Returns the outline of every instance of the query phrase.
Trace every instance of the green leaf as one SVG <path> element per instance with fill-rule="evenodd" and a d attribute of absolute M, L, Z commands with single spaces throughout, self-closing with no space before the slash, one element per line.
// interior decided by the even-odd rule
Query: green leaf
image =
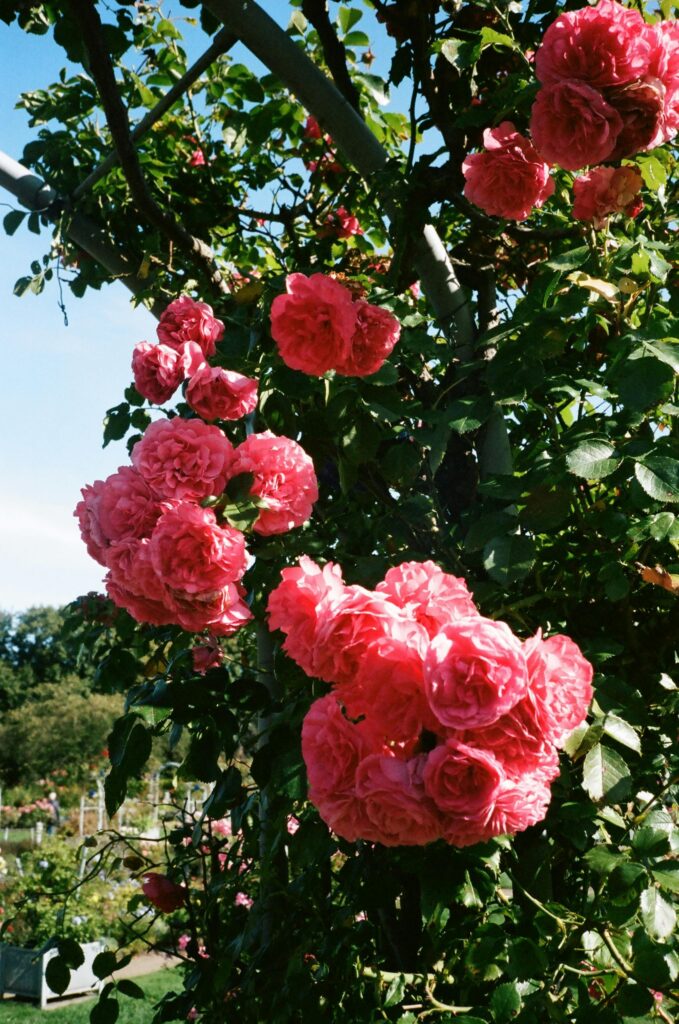
<path fill-rule="evenodd" d="M 398 1005 L 402 1000 L 405 993 L 405 978 L 402 974 L 392 979 L 387 989 L 383 1006 L 386 1008 Z"/>
<path fill-rule="evenodd" d="M 3 225 L 7 235 L 12 236 L 27 215 L 26 211 L 16 210 L 12 210 L 3 218 Z"/>
<path fill-rule="evenodd" d="M 129 979 L 122 979 L 117 982 L 117 989 L 123 994 L 134 999 L 145 999 L 145 994 L 142 988 L 134 982 Z"/>
<path fill-rule="evenodd" d="M 362 17 L 362 12 L 358 9 L 354 7 L 349 7 L 342 5 L 339 9 L 337 17 L 341 31 L 345 34 L 349 32 L 352 28 Z"/>
<path fill-rule="evenodd" d="M 615 387 L 625 408 L 635 410 L 645 410 L 660 403 L 671 396 L 674 374 L 670 366 L 651 355 L 629 360 L 615 381 Z"/>
<path fill-rule="evenodd" d="M 68 966 L 60 956 L 55 956 L 48 961 L 45 971 L 45 979 L 49 988 L 54 992 L 60 995 L 64 993 L 69 986 L 71 974 Z"/>
<path fill-rule="evenodd" d="M 583 787 L 593 801 L 598 802 L 604 799 L 614 803 L 625 797 L 629 792 L 631 779 L 629 769 L 622 757 L 614 750 L 600 743 L 593 747 L 586 755 L 583 768 Z"/>
<path fill-rule="evenodd" d="M 574 270 L 586 263 L 590 256 L 590 250 L 588 246 L 580 246 L 554 257 L 547 261 L 545 265 L 551 269 L 562 271 Z"/>
<path fill-rule="evenodd" d="M 370 44 L 370 40 L 367 34 L 361 31 L 352 31 L 344 37 L 343 42 L 345 46 L 354 47 L 368 47 Z"/>
<path fill-rule="evenodd" d="M 216 819 L 223 817 L 227 809 L 231 807 L 237 802 L 242 787 L 242 778 L 237 768 L 231 766 L 222 772 L 210 796 L 204 806 L 205 813 L 210 817 Z"/>
<path fill-rule="evenodd" d="M 521 1010 L 522 1004 L 522 998 L 516 982 L 502 984 L 494 990 L 490 998 L 490 1007 L 495 1020 L 499 1022 L 505 1022 L 509 1021 L 518 1015 Z"/>
<path fill-rule="evenodd" d="M 480 41 L 476 41 L 457 39 L 450 39 L 443 42 L 441 49 L 441 55 L 459 70 L 463 70 L 475 64 L 481 54 L 482 49 Z"/>
<path fill-rule="evenodd" d="M 92 966 L 92 971 L 98 979 L 102 980 L 108 977 L 113 973 L 117 966 L 117 962 L 116 955 L 110 951 L 104 951 L 95 956 Z"/>
<path fill-rule="evenodd" d="M 637 164 L 645 185 L 651 190 L 656 192 L 666 184 L 668 177 L 668 171 L 660 160 L 655 155 L 638 154 L 635 161 Z"/>
<path fill-rule="evenodd" d="M 635 475 L 637 480 L 646 493 L 655 500 L 663 502 L 679 502 L 679 460 L 675 460 L 665 456 L 650 455 L 635 463 Z"/>
<path fill-rule="evenodd" d="M 520 581 L 526 578 L 531 571 L 535 561 L 536 551 L 534 542 L 529 537 L 518 535 L 513 535 L 492 538 L 483 548 L 483 564 L 490 577 L 495 581 L 506 586 Z"/>
<path fill-rule="evenodd" d="M 676 925 L 676 913 L 674 909 L 664 898 L 656 886 L 651 886 L 641 893 L 640 900 L 641 915 L 647 932 L 652 938 L 661 941 L 669 937 L 673 932 Z"/>
<path fill-rule="evenodd" d="M 85 959 L 83 951 L 79 943 L 75 939 L 65 938 L 58 941 L 57 946 L 60 957 L 69 968 L 76 969 L 84 963 Z"/>
<path fill-rule="evenodd" d="M 621 461 L 621 457 L 610 443 L 597 440 L 591 440 L 583 443 L 566 455 L 566 463 L 570 472 L 577 476 L 590 480 L 602 479 L 616 470 Z"/>
<path fill-rule="evenodd" d="M 641 753 L 641 748 L 639 736 L 633 728 L 624 720 L 613 714 L 608 714 L 604 720 L 603 727 L 604 733 L 613 739 L 638 753 Z"/>
<path fill-rule="evenodd" d="M 451 403 L 446 412 L 448 419 L 448 425 L 458 433 L 463 434 L 479 429 L 487 420 L 493 410 L 491 399 L 484 397 L 468 397 L 459 399 Z"/>
<path fill-rule="evenodd" d="M 584 860 L 597 874 L 608 875 L 612 870 L 623 862 L 624 856 L 616 848 L 602 845 L 598 845 L 584 853 Z"/>
<path fill-rule="evenodd" d="M 670 892 L 679 894 L 679 864 L 676 869 L 660 870 L 652 869 L 652 874 L 655 881 L 663 888 Z"/>

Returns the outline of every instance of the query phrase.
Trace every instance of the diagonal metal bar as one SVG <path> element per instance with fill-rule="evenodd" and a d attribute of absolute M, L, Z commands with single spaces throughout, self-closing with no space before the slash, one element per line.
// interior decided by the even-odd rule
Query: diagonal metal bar
<path fill-rule="evenodd" d="M 82 214 L 76 212 L 66 218 L 65 232 L 71 240 L 106 269 L 112 277 L 118 279 L 136 296 L 147 290 L 147 284 L 139 278 L 130 264 L 111 242 L 98 225 Z M 55 190 L 40 177 L 0 150 L 0 186 L 5 188 L 24 206 L 33 211 L 42 213 L 54 222 L 67 206 Z M 157 317 L 163 307 L 156 304 L 150 309 Z"/>
<path fill-rule="evenodd" d="M 237 41 L 235 36 L 225 28 L 218 32 L 212 44 L 205 52 L 168 91 L 131 131 L 130 136 L 133 142 L 138 142 L 150 129 L 190 88 L 197 80 L 214 62 L 217 58 L 228 51 Z M 72 199 L 77 200 L 87 192 L 120 161 L 117 152 L 111 152 L 76 188 L 72 194 Z"/>

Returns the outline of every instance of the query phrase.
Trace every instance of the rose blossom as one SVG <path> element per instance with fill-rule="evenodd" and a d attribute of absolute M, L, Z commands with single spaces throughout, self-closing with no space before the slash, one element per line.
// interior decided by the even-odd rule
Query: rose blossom
<path fill-rule="evenodd" d="M 312 460 L 298 443 L 288 438 L 267 431 L 251 435 L 235 450 L 234 459 L 229 472 L 230 479 L 242 473 L 251 473 L 254 477 L 249 494 L 260 497 L 267 505 L 261 509 L 252 529 L 264 535 L 283 533 L 306 522 L 311 515 L 314 504 L 318 498 L 318 486 Z"/>
<path fill-rule="evenodd" d="M 354 302 L 356 320 L 349 354 L 337 362 L 335 368 L 338 373 L 348 376 L 363 377 L 377 372 L 382 366 L 400 337 L 400 324 L 396 317 L 387 310 L 359 299 Z"/>
<path fill-rule="evenodd" d="M 341 572 L 338 566 L 328 563 L 322 569 L 306 556 L 300 556 L 298 567 L 287 568 L 281 571 L 282 582 L 270 593 L 267 608 L 270 630 L 280 629 L 287 635 L 282 648 L 308 675 L 313 674 L 313 651 L 317 620 L 317 606 L 330 592 L 336 597 L 343 595 L 344 587 Z"/>
<path fill-rule="evenodd" d="M 569 79 L 578 79 L 598 89 L 625 84 L 644 76 L 648 69 L 652 50 L 646 23 L 638 11 L 626 8 L 613 0 L 601 0 L 597 7 L 584 7 L 578 10 L 563 13 L 548 27 L 535 57 L 537 77 L 543 85 L 551 85 Z"/>
<path fill-rule="evenodd" d="M 660 81 L 647 79 L 606 91 L 606 100 L 621 115 L 623 126 L 613 150 L 608 159 L 613 161 L 628 157 L 657 144 L 660 139 L 664 113 L 665 89 Z"/>
<path fill-rule="evenodd" d="M 425 657 L 424 668 L 425 691 L 433 713 L 445 727 L 455 729 L 475 728 L 490 724 L 512 708 L 526 693 L 528 678 L 526 660 L 521 644 L 506 624 L 478 616 L 446 625 L 430 643 Z"/>
<path fill-rule="evenodd" d="M 490 215 L 521 221 L 527 218 L 534 208 L 540 208 L 553 193 L 556 186 L 549 173 L 549 166 L 540 156 L 529 139 L 517 132 L 512 122 L 506 121 L 493 129 L 486 129 L 483 136 L 484 152 L 468 155 L 461 166 L 466 180 L 464 196 Z"/>
<path fill-rule="evenodd" d="M 400 743 L 416 743 L 424 727 L 434 732 L 440 726 L 429 707 L 424 691 L 422 653 L 415 644 L 384 636 L 368 646 L 361 660 L 358 675 L 347 684 L 336 689 L 337 696 L 344 702 L 351 717 L 367 715 L 367 724 L 382 741 Z"/>
<path fill-rule="evenodd" d="M 163 513 L 155 527 L 150 542 L 150 553 L 153 566 L 159 578 L 169 588 L 191 594 L 217 590 L 241 578 L 246 568 L 245 538 L 240 531 L 229 526 L 219 526 L 214 513 L 191 502 L 180 502 Z"/>
<path fill-rule="evenodd" d="M 551 781 L 559 772 L 558 756 L 553 745 L 544 734 L 536 713 L 534 703 L 527 694 L 512 709 L 490 725 L 477 729 L 467 730 L 456 735 L 459 740 L 473 747 L 480 748 L 492 753 L 501 764 L 507 776 L 515 780 L 527 773 L 536 773 L 545 781 Z"/>
<path fill-rule="evenodd" d="M 364 725 L 351 723 L 344 715 L 341 707 L 333 693 L 314 701 L 305 717 L 302 728 L 302 751 L 307 770 L 310 789 L 310 799 L 315 802 L 328 794 L 354 793 L 356 771 L 360 762 L 371 750 Z"/>
<path fill-rule="evenodd" d="M 157 328 L 158 337 L 160 342 L 176 349 L 186 342 L 197 342 L 206 358 L 215 354 L 217 342 L 223 337 L 224 325 L 220 320 L 214 317 L 212 307 L 206 303 L 195 300 L 184 294 L 169 304 L 161 315 Z"/>
<path fill-rule="evenodd" d="M 98 481 L 82 490 L 83 499 L 76 507 L 74 514 L 79 520 L 81 534 L 91 556 L 102 564 L 106 564 L 106 552 L 111 543 L 124 539 L 142 537 L 150 534 L 163 508 L 138 472 L 130 466 L 123 466 L 103 481 Z"/>
<path fill-rule="evenodd" d="M 658 80 L 664 88 L 664 106 L 661 122 L 656 136 L 650 141 L 648 149 L 673 138 L 679 128 L 679 20 L 661 21 L 647 29 L 652 47 L 652 55 L 647 78 Z"/>
<path fill-rule="evenodd" d="M 206 164 L 205 156 L 202 150 L 199 148 L 192 152 L 187 162 L 192 167 L 198 167 L 205 166 Z"/>
<path fill-rule="evenodd" d="M 177 347 L 161 344 L 152 344 L 148 342 L 141 342 L 134 347 L 132 358 L 132 367 L 136 391 L 153 404 L 160 405 L 169 400 L 185 378 L 196 372 L 204 361 L 203 351 L 195 342 L 187 342 Z"/>
<path fill-rule="evenodd" d="M 222 494 L 233 457 L 233 448 L 220 429 L 197 420 L 189 420 L 176 417 L 150 423 L 140 441 L 132 448 L 132 463 L 155 493 L 161 497 L 167 498 L 200 500 L 209 496 Z"/>
<path fill-rule="evenodd" d="M 194 646 L 191 650 L 193 672 L 204 676 L 208 670 L 220 667 L 224 660 L 224 653 L 218 645 L 215 638 L 210 638 L 205 643 Z M 217 831 L 216 827 L 222 823 L 218 821 L 212 823 L 213 832 Z"/>
<path fill-rule="evenodd" d="M 544 159 L 567 170 L 577 170 L 587 165 L 598 164 L 608 159 L 613 152 L 623 125 L 622 118 L 597 90 L 583 82 L 575 80 L 566 80 L 539 90 L 532 108 L 531 121 L 531 133 L 537 150 Z"/>
<path fill-rule="evenodd" d="M 421 779 L 421 764 L 418 758 L 405 762 L 388 755 L 372 754 L 362 760 L 356 774 L 356 792 L 363 805 L 365 824 L 361 838 L 381 843 L 386 846 L 423 845 L 437 839 L 440 834 L 439 822 L 434 805 L 426 796 Z"/>
<path fill-rule="evenodd" d="M 118 607 L 122 607 L 139 622 L 155 625 L 173 624 L 177 621 L 171 594 L 156 574 L 151 561 L 148 539 L 131 539 L 112 544 L 107 553 L 107 562 L 109 569 L 105 582 L 109 596 Z"/>
<path fill-rule="evenodd" d="M 198 415 L 207 420 L 237 420 L 254 411 L 257 403 L 258 382 L 236 372 L 205 364 L 192 375 L 186 393 L 186 400 L 189 405 Z"/>
<path fill-rule="evenodd" d="M 306 120 L 305 124 L 304 133 L 305 137 L 311 140 L 319 140 L 322 136 L 322 131 L 317 120 L 313 115 L 309 115 Z"/>
<path fill-rule="evenodd" d="M 244 592 L 239 584 L 228 584 L 220 590 L 190 595 L 180 591 L 171 591 L 174 613 L 174 621 L 184 629 L 190 632 L 200 632 L 206 629 L 216 636 L 230 636 L 251 620 L 253 616 L 248 607 L 243 600 Z"/>
<path fill-rule="evenodd" d="M 324 222 L 324 226 L 319 233 L 321 237 L 332 236 L 342 240 L 356 235 L 362 235 L 364 232 L 357 218 L 353 215 L 349 213 L 345 207 L 341 206 L 329 214 Z"/>
<path fill-rule="evenodd" d="M 592 685 L 593 667 L 584 657 L 579 647 L 568 636 L 556 635 L 543 642 L 539 633 L 524 644 L 529 674 L 528 697 L 533 705 L 537 719 L 546 738 L 557 746 L 561 746 L 570 732 L 584 721 L 593 695 Z"/>
<path fill-rule="evenodd" d="M 491 752 L 452 740 L 448 740 L 431 751 L 427 756 L 423 773 L 425 792 L 442 813 L 455 815 L 478 814 L 485 810 L 490 811 L 504 779 L 504 774 L 501 764 Z"/>
<path fill-rule="evenodd" d="M 154 872 L 145 874 L 142 889 L 145 895 L 153 905 L 163 912 L 170 913 L 182 906 L 186 901 L 187 892 L 185 888 L 174 883 L 165 875 Z"/>
<path fill-rule="evenodd" d="M 598 229 L 603 227 L 608 216 L 615 213 L 625 213 L 629 216 L 635 216 L 642 205 L 639 194 L 643 181 L 638 169 L 628 166 L 618 167 L 600 166 L 576 178 L 573 183 L 574 201 L 572 213 L 576 219 L 591 222 Z"/>
<path fill-rule="evenodd" d="M 423 562 L 407 562 L 390 569 L 382 582 L 377 584 L 375 592 L 382 593 L 392 602 L 405 611 L 407 615 L 425 627 L 431 637 L 435 636 L 441 627 L 452 620 L 479 614 L 464 579 L 445 573 L 432 560 Z"/>
<path fill-rule="evenodd" d="M 286 365 L 314 376 L 321 376 L 349 357 L 356 319 L 352 293 L 333 278 L 317 273 L 307 277 L 299 272 L 286 277 L 286 294 L 275 297 L 271 309 L 271 334 Z"/>

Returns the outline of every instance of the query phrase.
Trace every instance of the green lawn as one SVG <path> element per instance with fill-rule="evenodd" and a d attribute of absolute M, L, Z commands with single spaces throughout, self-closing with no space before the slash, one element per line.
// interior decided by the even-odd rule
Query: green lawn
<path fill-rule="evenodd" d="M 33 1004 L 16 1002 L 12 1000 L 0 1001 L 0 1024 L 89 1024 L 89 1011 L 96 1000 L 89 999 L 57 1009 L 42 1011 Z M 149 1024 L 153 1016 L 153 1005 L 161 996 L 174 988 L 177 992 L 182 990 L 181 973 L 173 969 L 166 969 L 159 972 L 135 980 L 142 988 L 147 996 L 145 1000 L 135 1000 L 121 996 L 118 1024 Z"/>

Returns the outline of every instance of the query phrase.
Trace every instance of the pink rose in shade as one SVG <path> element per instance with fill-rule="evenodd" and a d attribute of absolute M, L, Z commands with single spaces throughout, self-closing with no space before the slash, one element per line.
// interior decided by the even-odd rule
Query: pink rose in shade
<path fill-rule="evenodd" d="M 192 375 L 186 394 L 186 400 L 189 405 L 198 415 L 207 420 L 237 420 L 254 411 L 257 404 L 258 382 L 236 372 L 205 364 Z"/>
<path fill-rule="evenodd" d="M 191 502 L 180 502 L 163 513 L 155 527 L 150 542 L 150 553 L 153 566 L 160 580 L 169 588 L 189 594 L 196 594 L 217 590 L 241 578 L 246 568 L 245 538 L 241 532 L 229 526 L 219 526 L 213 512 Z"/>
<path fill-rule="evenodd" d="M 350 794 L 354 793 L 356 772 L 361 759 L 372 751 L 365 725 L 352 723 L 345 716 L 334 694 L 329 694 L 313 702 L 305 717 L 302 728 L 302 751 L 308 774 L 311 801 L 315 802 L 330 794 Z"/>
<path fill-rule="evenodd" d="M 536 147 L 543 159 L 567 170 L 577 170 L 585 166 L 601 163 L 608 159 L 615 149 L 623 124 L 620 114 L 604 98 L 600 92 L 583 82 L 575 80 L 566 80 L 539 90 L 532 108 L 531 121 L 531 133 Z"/>
<path fill-rule="evenodd" d="M 335 279 L 319 273 L 307 277 L 299 272 L 286 277 L 286 294 L 275 297 L 271 309 L 271 334 L 278 347 L 282 360 L 290 367 L 315 376 L 322 376 L 325 372 L 334 368 L 350 356 L 352 340 L 356 324 L 356 313 L 351 292 Z"/>
<path fill-rule="evenodd" d="M 384 754 L 372 754 L 362 760 L 356 774 L 356 793 L 362 803 L 365 822 L 362 838 L 388 846 L 423 845 L 440 837 L 439 820 L 433 803 L 427 798 L 421 778 L 421 759 L 417 758 L 410 761 L 403 761 Z"/>
<path fill-rule="evenodd" d="M 243 600 L 244 592 L 235 584 L 229 584 L 222 589 L 202 594 L 186 594 L 180 591 L 172 591 L 174 617 L 173 621 L 189 632 L 201 632 L 206 629 L 216 636 L 230 636 L 253 619 L 252 613 Z"/>
<path fill-rule="evenodd" d="M 342 595 L 338 597 L 331 593 L 317 607 L 317 626 L 314 637 L 312 653 L 312 675 L 329 682 L 351 686 L 356 680 L 369 647 L 377 641 L 388 637 L 409 643 L 423 650 L 427 639 L 424 630 L 405 616 L 403 612 L 381 595 L 357 586 L 346 586 Z"/>
<path fill-rule="evenodd" d="M 136 390 L 152 404 L 160 405 L 169 400 L 185 378 L 193 374 L 204 361 L 203 351 L 195 342 L 187 342 L 178 347 L 142 342 L 134 347 L 132 359 L 132 368 Z"/>
<path fill-rule="evenodd" d="M 592 223 L 597 229 L 602 228 L 610 215 L 623 212 L 629 216 L 635 216 L 643 206 L 639 194 L 643 184 L 642 178 L 637 169 L 629 166 L 617 167 L 601 166 L 593 169 L 585 174 L 575 178 L 573 185 L 574 198 L 573 215 L 576 219 Z"/>
<path fill-rule="evenodd" d="M 570 79 L 577 79 L 599 89 L 625 84 L 643 77 L 648 70 L 652 52 L 647 25 L 639 12 L 625 7 L 613 0 L 600 0 L 596 7 L 585 7 L 578 10 L 563 13 L 548 27 L 536 55 L 536 74 L 542 85 L 551 85 Z"/>
<path fill-rule="evenodd" d="M 360 669 L 355 679 L 334 691 L 344 703 L 351 718 L 366 715 L 367 724 L 382 742 L 417 743 L 423 728 L 433 731 L 441 727 L 430 709 L 424 692 L 423 675 L 423 662 L 424 636 L 420 636 L 420 646 L 389 637 L 382 638 L 369 645 L 360 663 Z"/>
<path fill-rule="evenodd" d="M 159 342 L 174 348 L 178 348 L 187 342 L 196 342 L 206 358 L 215 354 L 217 342 L 223 337 L 224 324 L 214 316 L 212 307 L 206 303 L 194 300 L 188 296 L 184 295 L 169 304 L 161 316 L 157 328 Z"/>
<path fill-rule="evenodd" d="M 492 724 L 482 728 L 469 730 L 458 734 L 459 739 L 470 746 L 483 749 L 493 754 L 501 764 L 507 776 L 515 780 L 527 773 L 536 773 L 545 781 L 551 781 L 559 772 L 558 756 L 553 746 L 544 735 L 532 702 L 529 696 L 525 696 L 509 711 Z"/>
<path fill-rule="evenodd" d="M 406 562 L 389 570 L 383 581 L 377 584 L 376 592 L 384 594 L 390 601 L 405 611 L 407 615 L 422 625 L 433 638 L 442 626 L 454 620 L 479 614 L 464 579 L 445 573 L 432 561 L 421 562 Z"/>
<path fill-rule="evenodd" d="M 266 504 L 254 524 L 253 529 L 263 535 L 283 533 L 302 525 L 310 518 L 314 504 L 318 498 L 318 487 L 313 462 L 301 446 L 291 439 L 267 431 L 260 433 L 252 434 L 235 450 L 234 459 L 229 472 L 229 479 L 243 473 L 252 473 L 254 478 L 249 494 L 261 498 Z"/>
<path fill-rule="evenodd" d="M 182 934 L 177 941 L 177 946 L 178 950 L 182 952 L 185 951 L 191 940 L 191 936 L 188 934 Z"/>
<path fill-rule="evenodd" d="M 99 480 L 81 489 L 82 500 L 76 506 L 73 514 L 77 518 L 81 536 L 91 557 L 102 565 L 106 565 L 106 551 L 108 543 L 101 530 L 99 522 L 98 510 L 99 498 L 104 487 L 104 482 Z"/>
<path fill-rule="evenodd" d="M 214 638 L 206 642 L 193 647 L 191 651 L 193 669 L 197 674 L 204 675 L 211 669 L 220 667 L 224 660 L 224 653 L 217 644 Z M 219 822 L 212 822 L 212 828 L 214 832 Z"/>
<path fill-rule="evenodd" d="M 306 120 L 305 124 L 304 133 L 305 137 L 311 140 L 319 140 L 322 136 L 322 131 L 317 120 L 313 115 L 309 115 Z"/>
<path fill-rule="evenodd" d="M 556 186 L 549 173 L 549 165 L 538 153 L 529 139 L 517 132 L 512 122 L 505 121 L 496 128 L 486 130 L 483 137 L 484 151 L 467 156 L 462 165 L 462 170 L 466 181 L 464 191 L 466 198 L 490 215 L 520 221 L 526 219 L 534 209 L 540 208 L 553 193 Z"/>
<path fill-rule="evenodd" d="M 321 601 L 331 593 L 336 599 L 344 593 L 344 586 L 339 566 L 328 563 L 322 569 L 306 556 L 300 556 L 298 567 L 282 569 L 282 581 L 269 595 L 267 611 L 269 616 L 269 626 L 271 630 L 279 629 L 287 635 L 282 648 L 308 675 L 313 674 L 313 652 L 317 622 L 317 609 Z"/>
<path fill-rule="evenodd" d="M 165 913 L 171 913 L 185 904 L 187 893 L 185 888 L 172 882 L 167 876 L 159 873 L 152 872 L 144 875 L 142 890 L 149 901 L 158 909 Z"/>
<path fill-rule="evenodd" d="M 141 440 L 134 446 L 131 457 L 134 466 L 156 494 L 163 498 L 200 500 L 209 496 L 221 494 L 228 478 L 233 457 L 233 448 L 220 429 L 195 419 L 176 418 L 155 421 L 147 428 Z"/>
<path fill-rule="evenodd" d="M 478 815 L 486 811 L 490 812 L 505 776 L 500 762 L 489 751 L 467 745 L 454 740 L 450 740 L 434 748 L 427 756 L 423 772 L 425 792 L 443 815 Z"/>
<path fill-rule="evenodd" d="M 661 21 L 648 29 L 652 50 L 651 60 L 647 77 L 651 80 L 658 80 L 664 88 L 664 105 L 661 123 L 656 136 L 649 142 L 648 149 L 673 139 L 679 129 L 679 20 Z"/>
<path fill-rule="evenodd" d="M 356 320 L 349 353 L 336 364 L 335 368 L 338 373 L 348 376 L 363 377 L 377 372 L 391 353 L 400 336 L 400 323 L 389 311 L 359 299 L 354 304 Z"/>
<path fill-rule="evenodd" d="M 357 235 L 362 235 L 364 232 L 357 218 L 348 211 L 342 205 L 328 215 L 320 232 L 321 237 L 330 236 L 340 239 L 345 239 Z"/>
<path fill-rule="evenodd" d="M 545 737 L 558 747 L 562 745 L 569 733 L 584 721 L 593 695 L 592 685 L 593 671 L 592 665 L 584 657 L 578 646 L 568 636 L 556 635 L 543 642 L 539 633 L 524 644 L 529 674 L 528 696 L 534 709 L 537 720 Z"/>
<path fill-rule="evenodd" d="M 246 894 L 242 892 L 235 893 L 234 901 L 234 905 L 244 907 L 249 910 L 253 906 L 254 900 Z"/>
<path fill-rule="evenodd" d="M 137 540 L 133 539 L 112 544 L 107 553 L 108 573 L 105 581 L 109 597 L 117 606 L 126 610 L 136 621 L 156 625 L 167 625 L 177 622 L 172 595 L 157 576 L 152 566 L 148 539 Z"/>
<path fill-rule="evenodd" d="M 300 823 L 298 819 L 294 816 L 291 815 L 287 817 L 286 827 L 288 834 L 292 835 L 296 834 L 300 827 Z"/>
<path fill-rule="evenodd" d="M 206 161 L 205 156 L 202 150 L 199 148 L 192 152 L 188 160 L 189 167 L 201 167 L 206 165 Z"/>
<path fill-rule="evenodd" d="M 632 156 L 657 144 L 660 139 L 664 116 L 665 96 L 665 88 L 658 79 L 647 79 L 606 91 L 606 100 L 622 117 L 623 127 L 617 138 L 615 146 L 608 159 L 613 161 Z"/>
<path fill-rule="evenodd" d="M 516 705 L 527 692 L 528 670 L 522 645 L 506 624 L 477 616 L 446 625 L 429 644 L 424 663 L 425 690 L 431 709 L 441 724 L 450 729 L 471 729 L 491 724 Z"/>

